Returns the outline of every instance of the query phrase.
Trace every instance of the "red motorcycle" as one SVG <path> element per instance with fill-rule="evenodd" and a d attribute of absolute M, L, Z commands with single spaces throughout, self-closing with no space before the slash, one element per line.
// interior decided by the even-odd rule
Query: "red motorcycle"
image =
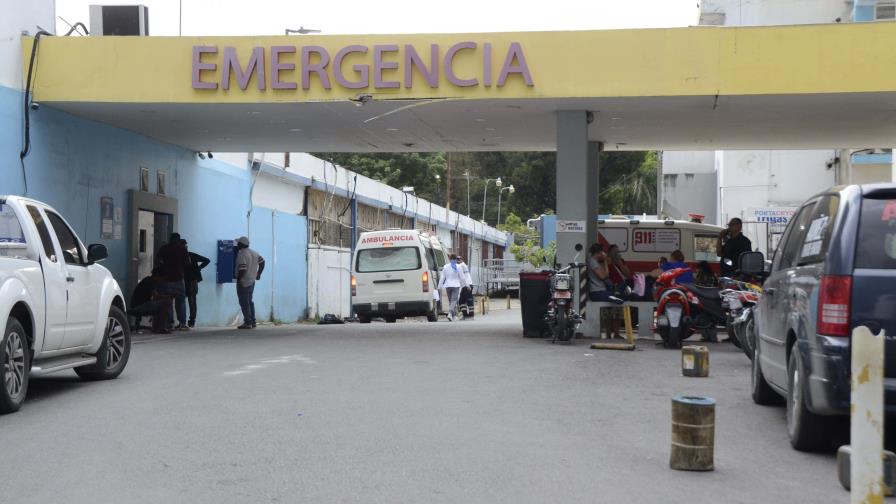
<path fill-rule="evenodd" d="M 657 303 L 657 311 L 656 326 L 666 348 L 681 348 L 682 342 L 696 332 L 701 332 L 706 340 L 715 340 L 716 329 L 720 325 L 726 325 L 728 315 L 722 304 L 719 287 L 703 287 L 690 284 L 678 283 L 678 277 L 692 270 L 685 268 L 679 268 L 662 273 L 656 281 L 654 288 L 654 298 Z"/>

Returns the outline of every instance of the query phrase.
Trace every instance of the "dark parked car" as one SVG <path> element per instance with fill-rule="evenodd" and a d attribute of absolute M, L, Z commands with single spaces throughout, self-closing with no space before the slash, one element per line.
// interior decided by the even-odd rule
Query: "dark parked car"
<path fill-rule="evenodd" d="M 896 412 L 896 309 L 896 184 L 872 184 L 835 187 L 810 199 L 800 207 L 790 222 L 774 255 L 769 276 L 764 284 L 764 293 L 756 311 L 756 342 L 752 364 L 752 395 L 755 402 L 763 405 L 781 401 L 780 395 L 786 398 L 788 435 L 794 448 L 805 451 L 818 448 L 829 439 L 831 422 L 850 413 L 850 340 L 852 329 L 863 324 L 876 333 L 883 329 L 888 337 L 885 343 L 885 406 L 887 414 Z"/>

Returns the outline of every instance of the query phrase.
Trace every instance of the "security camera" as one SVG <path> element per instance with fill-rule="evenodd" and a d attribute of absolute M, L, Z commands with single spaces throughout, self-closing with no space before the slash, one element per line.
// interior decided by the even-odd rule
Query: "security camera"
<path fill-rule="evenodd" d="M 210 151 L 207 152 L 207 156 L 209 159 L 213 159 L 213 157 L 214 157 L 212 152 Z"/>
<path fill-rule="evenodd" d="M 197 152 L 197 156 L 201 159 L 204 160 L 206 159 L 206 155 L 205 154 L 201 152 Z"/>
<path fill-rule="evenodd" d="M 36 102 L 32 102 L 30 105 L 31 110 L 36 111 L 38 111 L 40 108 L 40 104 Z"/>

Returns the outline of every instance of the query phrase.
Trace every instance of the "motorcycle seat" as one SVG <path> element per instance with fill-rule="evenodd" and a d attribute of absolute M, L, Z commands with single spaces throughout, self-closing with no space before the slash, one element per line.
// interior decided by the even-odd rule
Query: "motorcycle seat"
<path fill-rule="evenodd" d="M 693 293 L 697 296 L 706 299 L 720 300 L 720 296 L 719 294 L 722 289 L 718 287 L 705 287 L 693 285 L 688 285 L 687 288 Z"/>

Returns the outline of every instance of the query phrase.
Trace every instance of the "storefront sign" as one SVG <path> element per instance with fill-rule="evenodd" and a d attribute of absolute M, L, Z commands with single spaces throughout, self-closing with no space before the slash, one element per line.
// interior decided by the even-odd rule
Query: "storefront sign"
<path fill-rule="evenodd" d="M 751 208 L 747 210 L 744 221 L 749 222 L 758 222 L 767 223 L 771 233 L 779 233 L 783 231 L 789 221 L 795 213 L 798 207 L 765 207 L 763 208 Z"/>
<path fill-rule="evenodd" d="M 101 238 L 106 239 L 114 239 L 114 209 L 113 198 L 109 197 L 101 197 L 100 201 L 101 229 Z"/>
<path fill-rule="evenodd" d="M 230 89 L 234 77 L 240 89 L 246 90 L 253 76 L 258 90 L 294 90 L 300 87 L 306 91 L 313 85 L 329 90 L 336 86 L 348 89 L 397 89 L 401 87 L 411 89 L 416 82 L 434 89 L 439 87 L 440 75 L 444 75 L 448 82 L 459 87 L 503 87 L 510 78 L 519 78 L 528 86 L 535 86 L 520 42 L 511 42 L 504 52 L 497 53 L 492 43 L 467 41 L 454 44 L 444 50 L 439 44 L 430 44 L 428 53 L 421 54 L 412 44 L 350 45 L 346 46 L 333 54 L 321 45 L 254 47 L 249 55 L 238 55 L 235 47 L 198 45 L 192 47 L 192 88 L 197 90 Z M 459 76 L 455 65 L 455 57 L 476 58 L 478 71 Z M 494 74 L 493 56 L 503 57 L 499 72 Z"/>
<path fill-rule="evenodd" d="M 584 219 L 580 221 L 568 220 L 557 220 L 556 229 L 558 233 L 563 232 L 579 232 L 583 233 L 586 232 Z"/>

